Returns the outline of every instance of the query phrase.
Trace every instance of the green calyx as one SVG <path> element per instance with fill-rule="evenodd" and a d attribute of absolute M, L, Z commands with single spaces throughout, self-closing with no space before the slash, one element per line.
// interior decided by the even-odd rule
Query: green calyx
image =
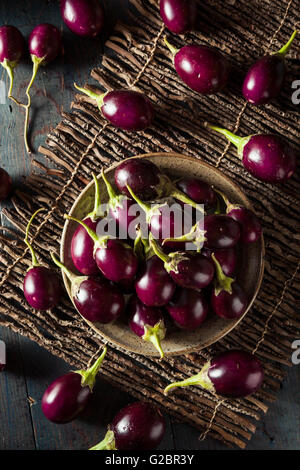
<path fill-rule="evenodd" d="M 29 241 L 28 238 L 30 227 L 33 221 L 37 214 L 46 209 L 42 208 L 40 208 L 33 214 L 28 223 L 26 228 L 24 241 L 31 253 L 32 259 L 32 266 L 28 269 L 31 269 L 31 267 L 36 267 L 40 266 L 37 260 L 37 258 L 34 251 L 32 246 Z"/>
<path fill-rule="evenodd" d="M 164 267 L 168 273 L 173 272 L 178 273 L 178 265 L 181 261 L 186 260 L 189 258 L 183 253 L 179 252 L 175 252 L 168 254 L 164 253 L 164 252 L 156 241 L 151 233 L 150 232 L 149 237 L 150 245 L 152 248 L 154 252 L 164 263 Z"/>
<path fill-rule="evenodd" d="M 214 187 L 214 191 L 218 194 L 220 195 L 224 202 L 226 206 L 226 213 L 228 214 L 231 210 L 240 208 L 241 206 L 238 204 L 232 204 L 229 200 L 227 196 L 222 192 L 219 190 L 215 188 Z"/>
<path fill-rule="evenodd" d="M 100 197 L 99 182 L 95 174 L 93 172 L 92 174 L 95 185 L 95 191 L 94 206 L 93 211 L 89 213 L 86 217 L 90 218 L 93 222 L 94 222 L 101 217 L 105 215 L 104 211 L 102 210 Z"/>
<path fill-rule="evenodd" d="M 109 206 L 114 210 L 122 206 L 123 201 L 127 199 L 126 196 L 120 194 L 120 195 L 117 194 L 113 187 L 109 182 L 104 172 L 103 168 L 102 167 L 101 175 L 105 184 L 108 193 L 109 199 Z"/>
<path fill-rule="evenodd" d="M 158 352 L 159 352 L 161 360 L 164 356 L 164 352 L 161 345 L 161 340 L 165 339 L 166 330 L 164 322 L 164 320 L 163 319 L 156 323 L 154 327 L 152 327 L 149 325 L 145 325 L 144 328 L 144 334 L 142 337 L 143 340 L 151 342 Z"/>
<path fill-rule="evenodd" d="M 88 450 L 95 450 L 93 451 L 102 450 L 117 450 L 116 446 L 115 439 L 113 431 L 109 430 L 108 430 L 106 434 L 104 439 L 99 443 Z"/>
<path fill-rule="evenodd" d="M 207 127 L 225 136 L 232 144 L 236 146 L 238 155 L 238 156 L 241 160 L 243 156 L 243 150 L 245 146 L 249 141 L 253 135 L 252 135 L 245 137 L 241 137 L 237 135 L 226 129 L 215 126 L 208 124 L 207 123 Z"/>
<path fill-rule="evenodd" d="M 225 291 L 231 294 L 232 292 L 232 284 L 234 281 L 234 279 L 225 275 L 222 269 L 220 264 L 217 260 L 214 253 L 212 255 L 212 259 L 215 265 L 216 278 L 215 281 L 215 295 L 219 295 L 220 292 Z"/>
<path fill-rule="evenodd" d="M 81 386 L 83 387 L 88 386 L 92 392 L 95 382 L 97 373 L 98 373 L 101 367 L 103 361 L 107 352 L 107 348 L 105 346 L 102 353 L 100 356 L 95 362 L 92 366 L 85 370 L 77 370 L 73 372 L 81 375 Z"/>
<path fill-rule="evenodd" d="M 159 182 L 156 187 L 157 195 L 157 199 L 164 197 L 172 197 L 184 203 L 193 207 L 200 212 L 204 212 L 202 205 L 197 204 L 196 202 L 189 198 L 186 194 L 181 191 L 177 189 L 173 182 L 172 183 L 167 175 L 161 174 L 159 177 Z"/>
<path fill-rule="evenodd" d="M 156 215 L 160 216 L 160 208 L 167 205 L 167 203 L 166 202 L 161 204 L 154 205 L 153 208 L 151 205 L 144 202 L 133 192 L 129 185 L 126 186 L 131 196 L 145 213 L 146 215 L 146 221 L 149 225 L 152 217 Z"/>
<path fill-rule="evenodd" d="M 83 87 L 79 87 L 76 83 L 74 83 L 74 87 L 79 91 L 85 94 L 97 102 L 97 105 L 101 112 L 101 106 L 102 108 L 104 98 L 107 94 L 109 92 L 105 92 L 104 94 L 99 95 L 99 94 L 92 91 Z"/>
<path fill-rule="evenodd" d="M 50 253 L 52 260 L 65 274 L 71 283 L 71 294 L 73 298 L 76 297 L 77 293 L 82 282 L 86 281 L 88 278 L 88 276 L 79 276 L 73 273 L 62 263 L 55 257 L 54 253 Z"/>
<path fill-rule="evenodd" d="M 168 242 L 190 242 L 194 244 L 196 246 L 197 252 L 200 252 L 203 246 L 203 244 L 206 240 L 205 234 L 205 230 L 201 229 L 198 223 L 196 223 L 188 233 L 183 235 L 183 236 L 175 238 L 168 238 L 163 240 L 163 245 Z"/>
<path fill-rule="evenodd" d="M 296 29 L 292 34 L 290 38 L 286 44 L 278 51 L 273 54 L 277 55 L 281 55 L 279 56 L 285 57 L 285 56 L 289 51 L 298 32 Z"/>
<path fill-rule="evenodd" d="M 184 380 L 179 382 L 175 382 L 170 384 L 165 388 L 164 393 L 165 395 L 169 394 L 167 393 L 174 388 L 181 387 L 195 386 L 193 385 L 200 386 L 200 387 L 213 393 L 215 393 L 215 389 L 213 384 L 209 378 L 208 375 L 208 371 L 212 363 L 208 362 L 204 365 L 204 366 L 199 373 Z"/>

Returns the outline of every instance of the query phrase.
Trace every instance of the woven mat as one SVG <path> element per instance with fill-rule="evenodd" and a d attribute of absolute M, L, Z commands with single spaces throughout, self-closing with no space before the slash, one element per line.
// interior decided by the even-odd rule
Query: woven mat
<path fill-rule="evenodd" d="M 169 359 L 160 362 L 130 353 L 111 345 L 102 369 L 103 377 L 139 399 L 145 397 L 181 421 L 190 423 L 201 431 L 200 439 L 210 436 L 243 448 L 255 430 L 256 424 L 275 397 L 284 375 L 282 365 L 290 365 L 291 342 L 300 336 L 300 321 L 294 309 L 299 298 L 299 232 L 300 210 L 299 201 L 300 185 L 297 176 L 284 185 L 274 186 L 259 182 L 245 172 L 232 146 L 227 145 L 224 138 L 208 132 L 203 121 L 217 122 L 244 135 L 265 131 L 274 131 L 287 136 L 293 145 L 297 146 L 297 107 L 291 103 L 291 81 L 298 76 L 295 47 L 288 56 L 287 65 L 291 71 L 284 91 L 277 102 L 258 108 L 245 104 L 240 92 L 241 81 L 249 63 L 268 50 L 275 51 L 285 43 L 294 29 L 299 7 L 298 1 L 274 0 L 260 1 L 210 0 L 199 3 L 200 18 L 199 31 L 184 38 L 172 37 L 172 42 L 177 46 L 194 41 L 215 45 L 229 55 L 233 66 L 233 73 L 227 90 L 215 96 L 203 97 L 186 88 L 174 72 L 170 55 L 161 41 L 164 31 L 158 11 L 157 0 L 131 0 L 130 26 L 118 25 L 108 41 L 101 67 L 92 71 L 91 76 L 98 81 L 100 89 L 128 87 L 145 92 L 157 106 L 157 118 L 154 126 L 142 133 L 131 134 L 114 129 L 103 120 L 94 104 L 85 95 L 76 96 L 71 113 L 63 113 L 62 121 L 49 135 L 44 146 L 39 149 L 45 160 L 32 162 L 41 169 L 27 179 L 24 190 L 16 190 L 13 199 L 13 209 L 2 211 L 18 230 L 12 231 L 2 228 L 0 235 L 0 265 L 1 271 L 0 324 L 30 338 L 78 368 L 86 365 L 98 352 L 103 340 L 84 323 L 65 296 L 61 305 L 52 311 L 42 312 L 31 310 L 25 302 L 21 288 L 24 274 L 30 263 L 30 255 L 23 242 L 19 230 L 23 233 L 28 219 L 35 209 L 42 206 L 48 209 L 47 215 L 36 219 L 32 229 L 34 245 L 41 261 L 49 267 L 49 249 L 58 253 L 64 213 L 68 211 L 85 184 L 91 180 L 91 171 L 100 172 L 102 165 L 109 166 L 112 162 L 141 153 L 164 151 L 174 151 L 194 156 L 220 168 L 244 190 L 254 205 L 263 225 L 266 243 L 266 268 L 262 288 L 252 309 L 239 326 L 230 334 L 213 346 L 203 351 Z M 165 398 L 161 392 L 170 381 L 182 379 L 199 371 L 204 362 L 217 352 L 236 347 L 254 351 L 264 364 L 266 376 L 263 388 L 253 396 L 240 400 L 220 400 L 196 387 L 179 390 Z"/>

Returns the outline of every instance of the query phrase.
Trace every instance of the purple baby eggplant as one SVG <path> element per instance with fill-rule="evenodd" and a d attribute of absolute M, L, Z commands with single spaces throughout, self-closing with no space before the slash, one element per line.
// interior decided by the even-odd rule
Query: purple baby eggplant
<path fill-rule="evenodd" d="M 198 204 L 202 204 L 207 207 L 213 207 L 216 201 L 216 196 L 212 186 L 207 183 L 196 178 L 190 177 L 186 177 L 179 180 L 176 185 L 181 191 Z"/>
<path fill-rule="evenodd" d="M 205 247 L 211 249 L 226 249 L 234 247 L 240 239 L 240 228 L 238 223 L 231 218 L 225 215 L 209 215 L 204 218 L 204 226 L 205 236 L 206 240 L 204 244 Z"/>
<path fill-rule="evenodd" d="M 58 29 L 54 26 L 48 23 L 44 23 L 36 26 L 32 31 L 30 35 L 28 44 L 32 62 L 33 64 L 32 76 L 26 91 L 27 99 L 27 104 L 25 107 L 26 114 L 25 114 L 24 137 L 26 151 L 31 154 L 31 151 L 28 142 L 27 133 L 29 117 L 29 111 L 31 104 L 30 90 L 34 81 L 39 68 L 42 65 L 46 65 L 56 58 L 62 50 L 62 44 L 61 35 Z"/>
<path fill-rule="evenodd" d="M 135 158 L 130 158 L 122 162 L 116 168 L 114 176 L 116 185 L 120 192 L 130 197 L 131 196 L 127 188 L 128 185 L 136 195 L 146 201 L 147 200 L 156 199 L 164 195 L 164 189 L 161 184 L 162 174 L 156 165 L 147 159 Z"/>
<path fill-rule="evenodd" d="M 127 305 L 127 311 L 129 318 L 129 325 L 131 329 L 137 336 L 142 337 L 143 340 L 151 342 L 159 353 L 161 358 L 165 356 L 160 341 L 164 339 L 166 332 L 162 310 L 156 307 L 150 307 L 143 304 L 136 296 L 132 296 Z"/>
<path fill-rule="evenodd" d="M 186 204 L 191 205 L 197 209 L 198 209 L 197 202 L 183 191 L 180 191 L 171 181 L 167 175 L 163 174 L 159 168 L 154 163 L 147 159 L 143 158 L 129 158 L 122 162 L 115 170 L 115 182 L 120 192 L 130 197 L 131 194 L 127 187 L 130 187 L 131 191 L 140 199 L 144 201 L 153 200 L 169 197 L 172 197 Z"/>
<path fill-rule="evenodd" d="M 88 276 L 90 275 L 97 274 L 99 271 L 95 260 L 93 254 L 94 246 L 94 242 L 88 234 L 85 228 L 79 225 L 74 233 L 71 243 L 71 255 L 73 263 L 77 270 L 81 273 Z M 82 220 L 88 227 L 94 231 L 96 231 L 98 221 L 94 221 L 89 218 Z"/>
<path fill-rule="evenodd" d="M 61 294 L 60 282 L 56 274 L 47 267 L 38 265 L 31 267 L 24 278 L 23 287 L 24 294 L 27 301 L 32 307 L 38 310 L 48 310 L 58 304 Z"/>
<path fill-rule="evenodd" d="M 252 243 L 257 241 L 261 238 L 262 232 L 261 224 L 260 223 L 254 212 L 249 209 L 238 204 L 232 204 L 224 193 L 216 189 L 215 190 L 222 198 L 225 203 L 226 207 L 226 214 L 240 224 L 241 230 L 241 236 L 240 238 L 243 243 Z"/>
<path fill-rule="evenodd" d="M 84 227 L 83 228 L 80 224 L 74 233 L 71 242 L 71 256 L 74 265 L 79 272 L 85 275 L 92 275 L 99 272 L 93 253 L 94 247 L 94 243 Z M 94 209 L 83 221 L 89 228 L 96 232 L 97 225 L 100 217 L 104 215 L 101 209 L 99 189 L 99 185 L 98 180 L 94 174 L 93 175 L 95 184 L 95 188 Z"/>
<path fill-rule="evenodd" d="M 77 35 L 87 37 L 94 37 L 98 35 L 102 29 L 104 24 L 104 12 L 99 0 L 60 0 L 60 9 L 63 20 L 70 30 Z"/>
<path fill-rule="evenodd" d="M 288 42 L 276 53 L 270 54 L 263 57 L 254 63 L 248 71 L 242 86 L 242 91 L 246 100 L 255 105 L 259 105 L 267 103 L 278 96 L 282 90 L 286 74 L 285 57 L 291 46 L 297 33 L 295 30 Z"/>
<path fill-rule="evenodd" d="M 173 383 L 166 387 L 164 393 L 166 394 L 172 389 L 178 387 L 184 387 L 194 385 L 199 386 L 215 394 L 226 397 L 241 398 L 254 393 L 261 387 L 264 377 L 264 372 L 261 363 L 254 355 L 242 350 L 231 350 L 214 357 L 211 361 L 207 362 L 198 374 L 180 382 Z"/>
<path fill-rule="evenodd" d="M 167 28 L 174 33 L 179 34 L 184 34 L 194 29 L 196 23 L 197 17 L 197 6 L 195 0 L 160 0 L 160 14 L 163 21 Z"/>
<path fill-rule="evenodd" d="M 91 450 L 143 450 L 153 450 L 160 444 L 165 432 L 165 421 L 160 411 L 152 406 L 145 402 L 135 402 L 125 407 L 116 415 L 108 429 L 106 436 L 100 443 L 90 449 Z"/>
<path fill-rule="evenodd" d="M 215 264 L 215 270 L 216 274 L 215 285 L 211 297 L 211 304 L 215 313 L 220 317 L 228 319 L 239 318 L 245 313 L 248 303 L 244 291 L 234 279 L 225 275 L 221 267 L 214 254 L 212 254 L 212 258 Z"/>
<path fill-rule="evenodd" d="M 154 237 L 155 238 L 161 241 L 168 237 L 171 239 L 181 236 L 190 230 L 192 226 L 192 218 L 191 214 L 183 210 L 182 205 L 177 203 L 169 205 L 168 202 L 153 204 L 149 204 L 143 201 L 135 195 L 131 188 L 128 185 L 127 187 L 132 197 L 140 207 L 144 211 L 149 230 Z"/>
<path fill-rule="evenodd" d="M 212 129 L 226 136 L 228 140 L 236 146 L 238 151 L 238 157 L 241 159 L 244 166 L 253 176 L 263 181 L 271 183 L 280 183 L 285 181 L 291 177 L 296 170 L 297 162 L 297 158 L 294 151 L 285 140 L 279 136 L 271 134 L 259 134 L 246 137 L 240 137 L 225 129 L 214 126 L 208 126 Z"/>
<path fill-rule="evenodd" d="M 139 271 L 135 283 L 135 288 L 138 298 L 146 305 L 152 307 L 160 307 L 167 304 L 171 299 L 175 291 L 176 287 L 175 283 L 165 269 L 163 261 L 156 256 L 153 256 L 144 262 Z"/>
<path fill-rule="evenodd" d="M 51 252 L 51 256 L 55 264 L 61 268 L 68 278 L 71 284 L 71 293 L 74 304 L 81 315 L 92 323 L 97 323 L 105 324 L 110 323 L 117 319 L 123 312 L 125 307 L 125 302 L 124 297 L 118 287 L 114 285 L 99 275 L 97 276 L 78 276 L 73 273 L 57 260 L 55 256 Z"/>
<path fill-rule="evenodd" d="M 16 99 L 12 97 L 12 92 L 14 76 L 14 70 L 17 66 L 24 53 L 25 45 L 25 41 L 23 36 L 19 30 L 15 27 L 10 25 L 5 25 L 0 27 L 0 62 L 4 69 L 6 69 L 8 75 L 10 80 L 10 84 L 8 93 L 8 97 L 10 98 L 18 104 L 20 104 Z"/>
<path fill-rule="evenodd" d="M 6 199 L 7 199 L 11 192 L 12 186 L 12 181 L 10 176 L 4 169 L 0 168 L 0 202 Z"/>
<path fill-rule="evenodd" d="M 166 309 L 176 325 L 177 326 L 182 329 L 189 330 L 193 330 L 201 325 L 207 317 L 209 309 L 208 303 L 203 292 L 197 292 L 197 291 L 184 288 L 178 288 L 175 294 L 171 300 L 166 306 Z"/>
<path fill-rule="evenodd" d="M 61 290 L 59 278 L 57 276 L 52 270 L 38 263 L 34 250 L 28 240 L 29 229 L 33 220 L 37 214 L 44 209 L 38 209 L 32 216 L 26 228 L 26 233 L 24 241 L 30 250 L 32 257 L 32 263 L 30 268 L 28 269 L 23 282 L 23 289 L 24 295 L 28 303 L 34 308 L 40 310 L 48 310 L 58 304 L 61 296 Z"/>
<path fill-rule="evenodd" d="M 168 254 L 164 253 L 157 243 L 150 234 L 150 243 L 152 248 L 155 253 L 164 263 L 164 267 L 176 283 L 182 287 L 199 290 L 208 286 L 213 279 L 215 270 L 213 262 L 209 259 L 201 254 L 195 253 L 192 254 L 187 252 L 176 252 Z"/>
<path fill-rule="evenodd" d="M 235 273 L 237 261 L 237 256 L 236 249 L 234 246 L 233 248 L 214 250 L 213 251 L 206 248 L 201 249 L 201 254 L 206 257 L 210 258 L 214 252 L 215 257 L 219 263 L 222 269 L 223 273 L 227 276 L 231 276 Z"/>
<path fill-rule="evenodd" d="M 62 45 L 61 34 L 58 29 L 54 26 L 48 23 L 44 23 L 36 26 L 32 31 L 29 37 L 29 50 L 34 65 L 37 67 L 42 64 L 45 65 L 49 63 L 55 59 L 59 54 L 62 50 Z"/>
<path fill-rule="evenodd" d="M 178 50 L 169 44 L 167 40 L 165 39 L 166 44 L 174 56 L 174 65 L 178 74 L 187 86 L 198 93 L 208 95 L 218 93 L 227 83 L 230 67 L 227 59 L 223 56 L 219 50 L 211 46 L 199 45 L 194 44 L 185 46 Z"/>
<path fill-rule="evenodd" d="M 121 240 L 117 239 L 111 239 L 107 236 L 98 236 L 95 231 L 88 227 L 84 222 L 72 217 L 65 215 L 66 219 L 75 221 L 85 228 L 90 237 L 94 243 L 94 256 L 97 266 L 105 277 L 107 279 L 114 282 L 131 282 L 135 277 L 138 267 L 138 260 L 132 248 L 127 244 Z"/>
<path fill-rule="evenodd" d="M 233 219 L 240 224 L 241 228 L 241 241 L 244 243 L 253 243 L 261 239 L 262 232 L 262 228 L 260 223 L 258 219 L 255 214 L 251 210 L 241 206 L 234 205 L 228 210 L 227 215 Z"/>
<path fill-rule="evenodd" d="M 121 90 L 111 91 L 100 95 L 87 89 L 79 87 L 74 83 L 75 88 L 90 97 L 96 101 L 99 109 L 107 120 L 114 126 L 121 129 L 129 131 L 140 131 L 150 127 L 154 119 L 154 110 L 150 100 L 143 94 L 132 90 Z"/>
<path fill-rule="evenodd" d="M 134 200 L 122 194 L 118 195 L 112 186 L 107 179 L 103 169 L 102 170 L 102 177 L 106 187 L 109 198 L 108 203 L 108 215 L 111 219 L 115 221 L 119 230 L 119 234 L 120 238 L 128 238 L 135 239 L 136 235 L 136 226 L 139 223 L 144 229 L 146 222 L 145 217 L 142 216 L 138 206 Z"/>
<path fill-rule="evenodd" d="M 80 370 L 68 373 L 58 378 L 51 383 L 44 393 L 42 399 L 42 410 L 46 418 L 54 423 L 61 424 L 67 423 L 75 419 L 86 407 L 91 397 L 96 377 L 108 349 L 104 348 L 102 354 L 92 366 L 86 370 Z"/>

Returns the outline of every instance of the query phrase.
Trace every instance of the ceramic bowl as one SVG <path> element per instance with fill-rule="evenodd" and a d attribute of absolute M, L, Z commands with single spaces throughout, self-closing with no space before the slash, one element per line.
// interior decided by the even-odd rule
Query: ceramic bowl
<path fill-rule="evenodd" d="M 196 350 L 200 350 L 214 343 L 222 338 L 235 328 L 245 315 L 251 315 L 250 309 L 256 297 L 262 281 L 264 264 L 264 242 L 262 237 L 260 241 L 243 247 L 239 261 L 239 266 L 237 278 L 239 283 L 243 286 L 249 302 L 248 308 L 241 318 L 230 320 L 222 319 L 211 313 L 202 326 L 193 331 L 187 331 L 172 327 L 168 329 L 166 337 L 162 343 L 166 355 L 178 355 Z M 172 179 L 185 176 L 192 176 L 200 178 L 225 193 L 232 203 L 239 203 L 253 210 L 249 201 L 240 188 L 219 170 L 201 161 L 191 157 L 174 153 L 157 153 L 142 155 L 137 158 L 146 158 L 153 162 L 164 172 L 169 175 Z M 115 322 L 111 324 L 94 324 L 83 319 L 106 340 L 126 350 L 147 356 L 158 356 L 157 352 L 150 343 L 144 341 L 131 332 L 124 319 Z M 94 192 L 94 184 L 92 180 L 76 200 L 69 214 L 82 220 L 93 208 Z M 62 234 L 61 247 L 61 261 L 76 273 L 71 258 L 70 249 L 72 237 L 78 225 L 72 221 L 66 221 Z M 101 203 L 107 202 L 107 193 L 100 174 L 99 179 Z M 108 180 L 114 185 L 114 171 L 118 164 L 117 162 L 105 171 Z M 63 275 L 65 286 L 70 297 L 70 283 L 65 275 Z"/>

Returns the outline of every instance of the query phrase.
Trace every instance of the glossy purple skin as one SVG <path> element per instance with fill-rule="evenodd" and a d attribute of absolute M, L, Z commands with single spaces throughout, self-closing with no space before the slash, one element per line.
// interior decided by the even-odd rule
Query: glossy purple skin
<path fill-rule="evenodd" d="M 149 99 L 144 94 L 129 90 L 118 90 L 116 91 L 111 91 L 105 95 L 101 109 L 103 116 L 114 126 L 129 131 L 140 131 L 145 129 L 152 124 L 154 117 L 154 109 Z"/>
<path fill-rule="evenodd" d="M 194 201 L 199 204 L 203 204 L 208 207 L 212 207 L 216 201 L 216 195 L 212 188 L 212 186 L 207 183 L 196 178 L 190 177 L 185 177 L 180 180 L 176 185 L 176 186 L 190 198 Z"/>
<path fill-rule="evenodd" d="M 199 292 L 189 289 L 181 288 L 176 291 L 174 296 L 166 308 L 175 323 L 179 328 L 187 330 L 192 330 L 199 327 L 205 320 L 209 311 L 208 303 L 203 292 Z"/>
<path fill-rule="evenodd" d="M 94 277 L 90 277 L 81 283 L 73 299 L 76 307 L 82 316 L 93 323 L 98 322 L 104 324 L 110 323 L 118 318 L 123 312 L 125 307 L 125 303 L 123 295 L 119 289 L 104 279 Z"/>
<path fill-rule="evenodd" d="M 11 191 L 12 187 L 12 181 L 10 176 L 4 169 L 0 168 L 0 201 L 7 199 Z"/>
<path fill-rule="evenodd" d="M 213 94 L 218 92 L 226 85 L 229 74 L 229 64 L 226 58 L 216 49 L 210 46 L 198 45 L 187 45 L 180 49 L 176 54 L 174 58 L 174 63 L 176 71 L 186 85 L 196 92 L 203 94 Z"/>
<path fill-rule="evenodd" d="M 232 350 L 221 354 L 213 359 L 208 370 L 208 376 L 215 388 L 217 394 L 219 395 L 231 397 L 244 397 L 254 393 L 261 387 L 264 377 L 264 372 L 260 361 L 253 355 L 245 351 L 239 350 Z"/>
<path fill-rule="evenodd" d="M 240 224 L 241 228 L 241 236 L 240 238 L 243 243 L 252 243 L 260 240 L 262 233 L 262 228 L 260 223 L 258 219 L 254 213 L 250 210 L 244 207 L 238 207 L 240 208 L 235 208 L 229 211 L 227 215 L 232 218 Z"/>
<path fill-rule="evenodd" d="M 42 410 L 46 418 L 51 421 L 58 424 L 68 423 L 76 418 L 86 407 L 90 398 L 92 392 L 88 386 L 81 387 L 81 375 L 77 373 L 71 372 L 54 380 L 46 390 L 42 398 Z"/>
<path fill-rule="evenodd" d="M 192 222 L 192 218 L 185 214 L 181 205 L 177 203 L 178 204 L 171 205 L 169 210 L 168 206 L 164 206 L 159 209 L 159 214 L 152 215 L 149 225 L 149 229 L 152 233 L 153 237 L 161 242 L 167 238 L 174 238 L 179 237 L 187 233 L 191 230 L 193 224 Z M 164 246 L 172 245 L 172 242 L 166 242 Z M 178 249 L 178 243 L 177 246 Z"/>
<path fill-rule="evenodd" d="M 248 71 L 243 83 L 242 92 L 246 100 L 253 104 L 258 105 L 264 104 L 279 96 L 285 80 L 286 70 L 284 58 L 279 55 L 274 54 L 263 57 L 253 64 Z"/>
<path fill-rule="evenodd" d="M 127 311 L 129 318 L 129 325 L 131 329 L 137 336 L 142 337 L 145 333 L 144 325 L 148 325 L 154 327 L 159 321 L 163 320 L 163 314 L 161 309 L 156 307 L 150 307 L 143 304 L 136 296 L 132 296 L 127 306 Z"/>
<path fill-rule="evenodd" d="M 72 238 L 71 245 L 71 255 L 73 263 L 77 270 L 81 273 L 85 275 L 91 275 L 95 274 L 99 272 L 93 253 L 94 247 L 94 243 L 92 239 L 89 235 L 84 227 L 79 224 Z M 82 221 L 93 230 L 96 231 L 97 225 L 97 221 L 93 222 L 90 218 L 87 218 Z"/>
<path fill-rule="evenodd" d="M 129 198 L 125 197 L 120 204 L 115 207 L 110 207 L 109 212 L 109 216 L 116 221 L 118 227 L 128 234 L 130 227 L 132 231 L 131 223 L 133 226 L 137 218 L 142 212 L 138 207 L 136 202 Z M 144 223 L 146 224 L 146 220 Z"/>
<path fill-rule="evenodd" d="M 196 23 L 197 17 L 197 8 L 195 0 L 160 0 L 160 14 L 163 21 L 167 28 L 171 31 L 177 34 L 183 34 L 189 31 L 194 29 Z"/>
<path fill-rule="evenodd" d="M 157 166 L 149 160 L 138 158 L 134 158 L 123 161 L 116 169 L 114 176 L 116 185 L 120 192 L 130 197 L 131 196 L 127 188 L 127 184 L 136 195 L 144 201 L 157 198 L 157 194 L 156 187 L 159 183 L 159 176 L 161 173 Z"/>
<path fill-rule="evenodd" d="M 47 23 L 42 23 L 44 24 L 37 25 L 32 31 L 29 37 L 29 50 L 30 54 L 35 56 L 39 58 L 44 58 L 43 64 L 46 64 L 54 60 L 62 50 L 62 44 L 61 35 L 59 31 L 56 27 L 52 25 Z"/>
<path fill-rule="evenodd" d="M 167 304 L 171 299 L 176 289 L 176 286 L 170 275 L 165 270 L 163 261 L 156 256 L 153 256 L 145 262 L 138 273 L 135 284 L 136 293 L 138 297 L 145 305 L 159 307 Z"/>
<path fill-rule="evenodd" d="M 206 257 L 211 258 L 212 253 L 214 253 L 215 257 L 219 263 L 225 275 L 231 277 L 234 275 L 236 268 L 237 260 L 237 256 L 236 249 L 234 248 L 214 250 L 214 251 L 210 250 L 206 248 L 201 249 L 201 254 Z"/>
<path fill-rule="evenodd" d="M 189 232 L 193 225 L 193 220 L 188 214 L 184 214 L 184 205 L 176 203 L 171 211 L 167 210 L 163 207 L 160 210 L 160 214 L 154 215 L 151 218 L 149 226 L 149 230 L 157 241 L 162 243 L 165 238 L 174 238 L 179 237 Z M 179 251 L 184 251 L 186 246 L 185 242 L 176 242 L 168 241 L 163 244 L 163 246 L 166 252 Z"/>
<path fill-rule="evenodd" d="M 110 430 L 113 431 L 117 450 L 153 450 L 160 444 L 165 432 L 165 421 L 160 411 L 144 402 L 135 402 L 122 409 L 115 417 L 110 426 Z"/>
<path fill-rule="evenodd" d="M 61 295 L 61 288 L 59 279 L 55 273 L 50 269 L 44 266 L 37 266 L 31 268 L 26 274 L 23 284 L 23 289 L 26 300 L 33 308 L 40 310 L 46 310 L 54 307 L 59 302 Z"/>
<path fill-rule="evenodd" d="M 20 31 L 16 27 L 9 25 L 5 25 L 0 27 L 0 63 L 2 63 L 5 59 L 9 62 L 18 62 L 22 57 L 24 52 L 25 42 L 24 38 Z"/>
<path fill-rule="evenodd" d="M 223 290 L 217 296 L 214 289 L 211 296 L 211 304 L 215 313 L 222 318 L 231 319 L 238 318 L 242 316 L 246 310 L 248 303 L 246 296 L 242 288 L 234 281 L 231 286 L 232 288 L 232 292 L 231 294 Z"/>
<path fill-rule="evenodd" d="M 257 178 L 263 181 L 273 183 L 280 183 L 285 181 L 293 175 L 296 169 L 297 163 L 297 158 L 295 152 L 287 143 L 284 139 L 276 135 L 268 134 L 264 135 L 253 135 L 243 149 L 243 155 L 242 160 L 245 167 L 249 172 Z"/>
<path fill-rule="evenodd" d="M 108 239 L 106 246 L 97 248 L 95 255 L 95 260 L 99 269 L 106 278 L 114 282 L 127 281 L 133 281 L 137 272 L 138 266 L 138 260 L 132 248 L 128 245 L 117 239 Z"/>
<path fill-rule="evenodd" d="M 90 37 L 94 37 L 98 35 L 104 26 L 104 12 L 99 0 L 60 0 L 60 8 L 62 19 L 70 30 L 79 36 Z"/>
<path fill-rule="evenodd" d="M 236 245 L 239 240 L 241 231 L 239 225 L 236 221 L 229 217 L 225 215 L 209 215 L 204 217 L 204 224 L 205 236 L 207 240 L 204 243 L 204 247 L 211 249 L 224 249 L 231 248 Z"/>
<path fill-rule="evenodd" d="M 212 261 L 201 254 L 192 255 L 186 252 L 182 253 L 187 259 L 180 261 L 177 265 L 176 271 L 172 270 L 170 272 L 172 279 L 178 284 L 183 287 L 191 289 L 199 290 L 209 285 L 212 281 L 214 276 L 215 270 L 214 265 Z"/>

